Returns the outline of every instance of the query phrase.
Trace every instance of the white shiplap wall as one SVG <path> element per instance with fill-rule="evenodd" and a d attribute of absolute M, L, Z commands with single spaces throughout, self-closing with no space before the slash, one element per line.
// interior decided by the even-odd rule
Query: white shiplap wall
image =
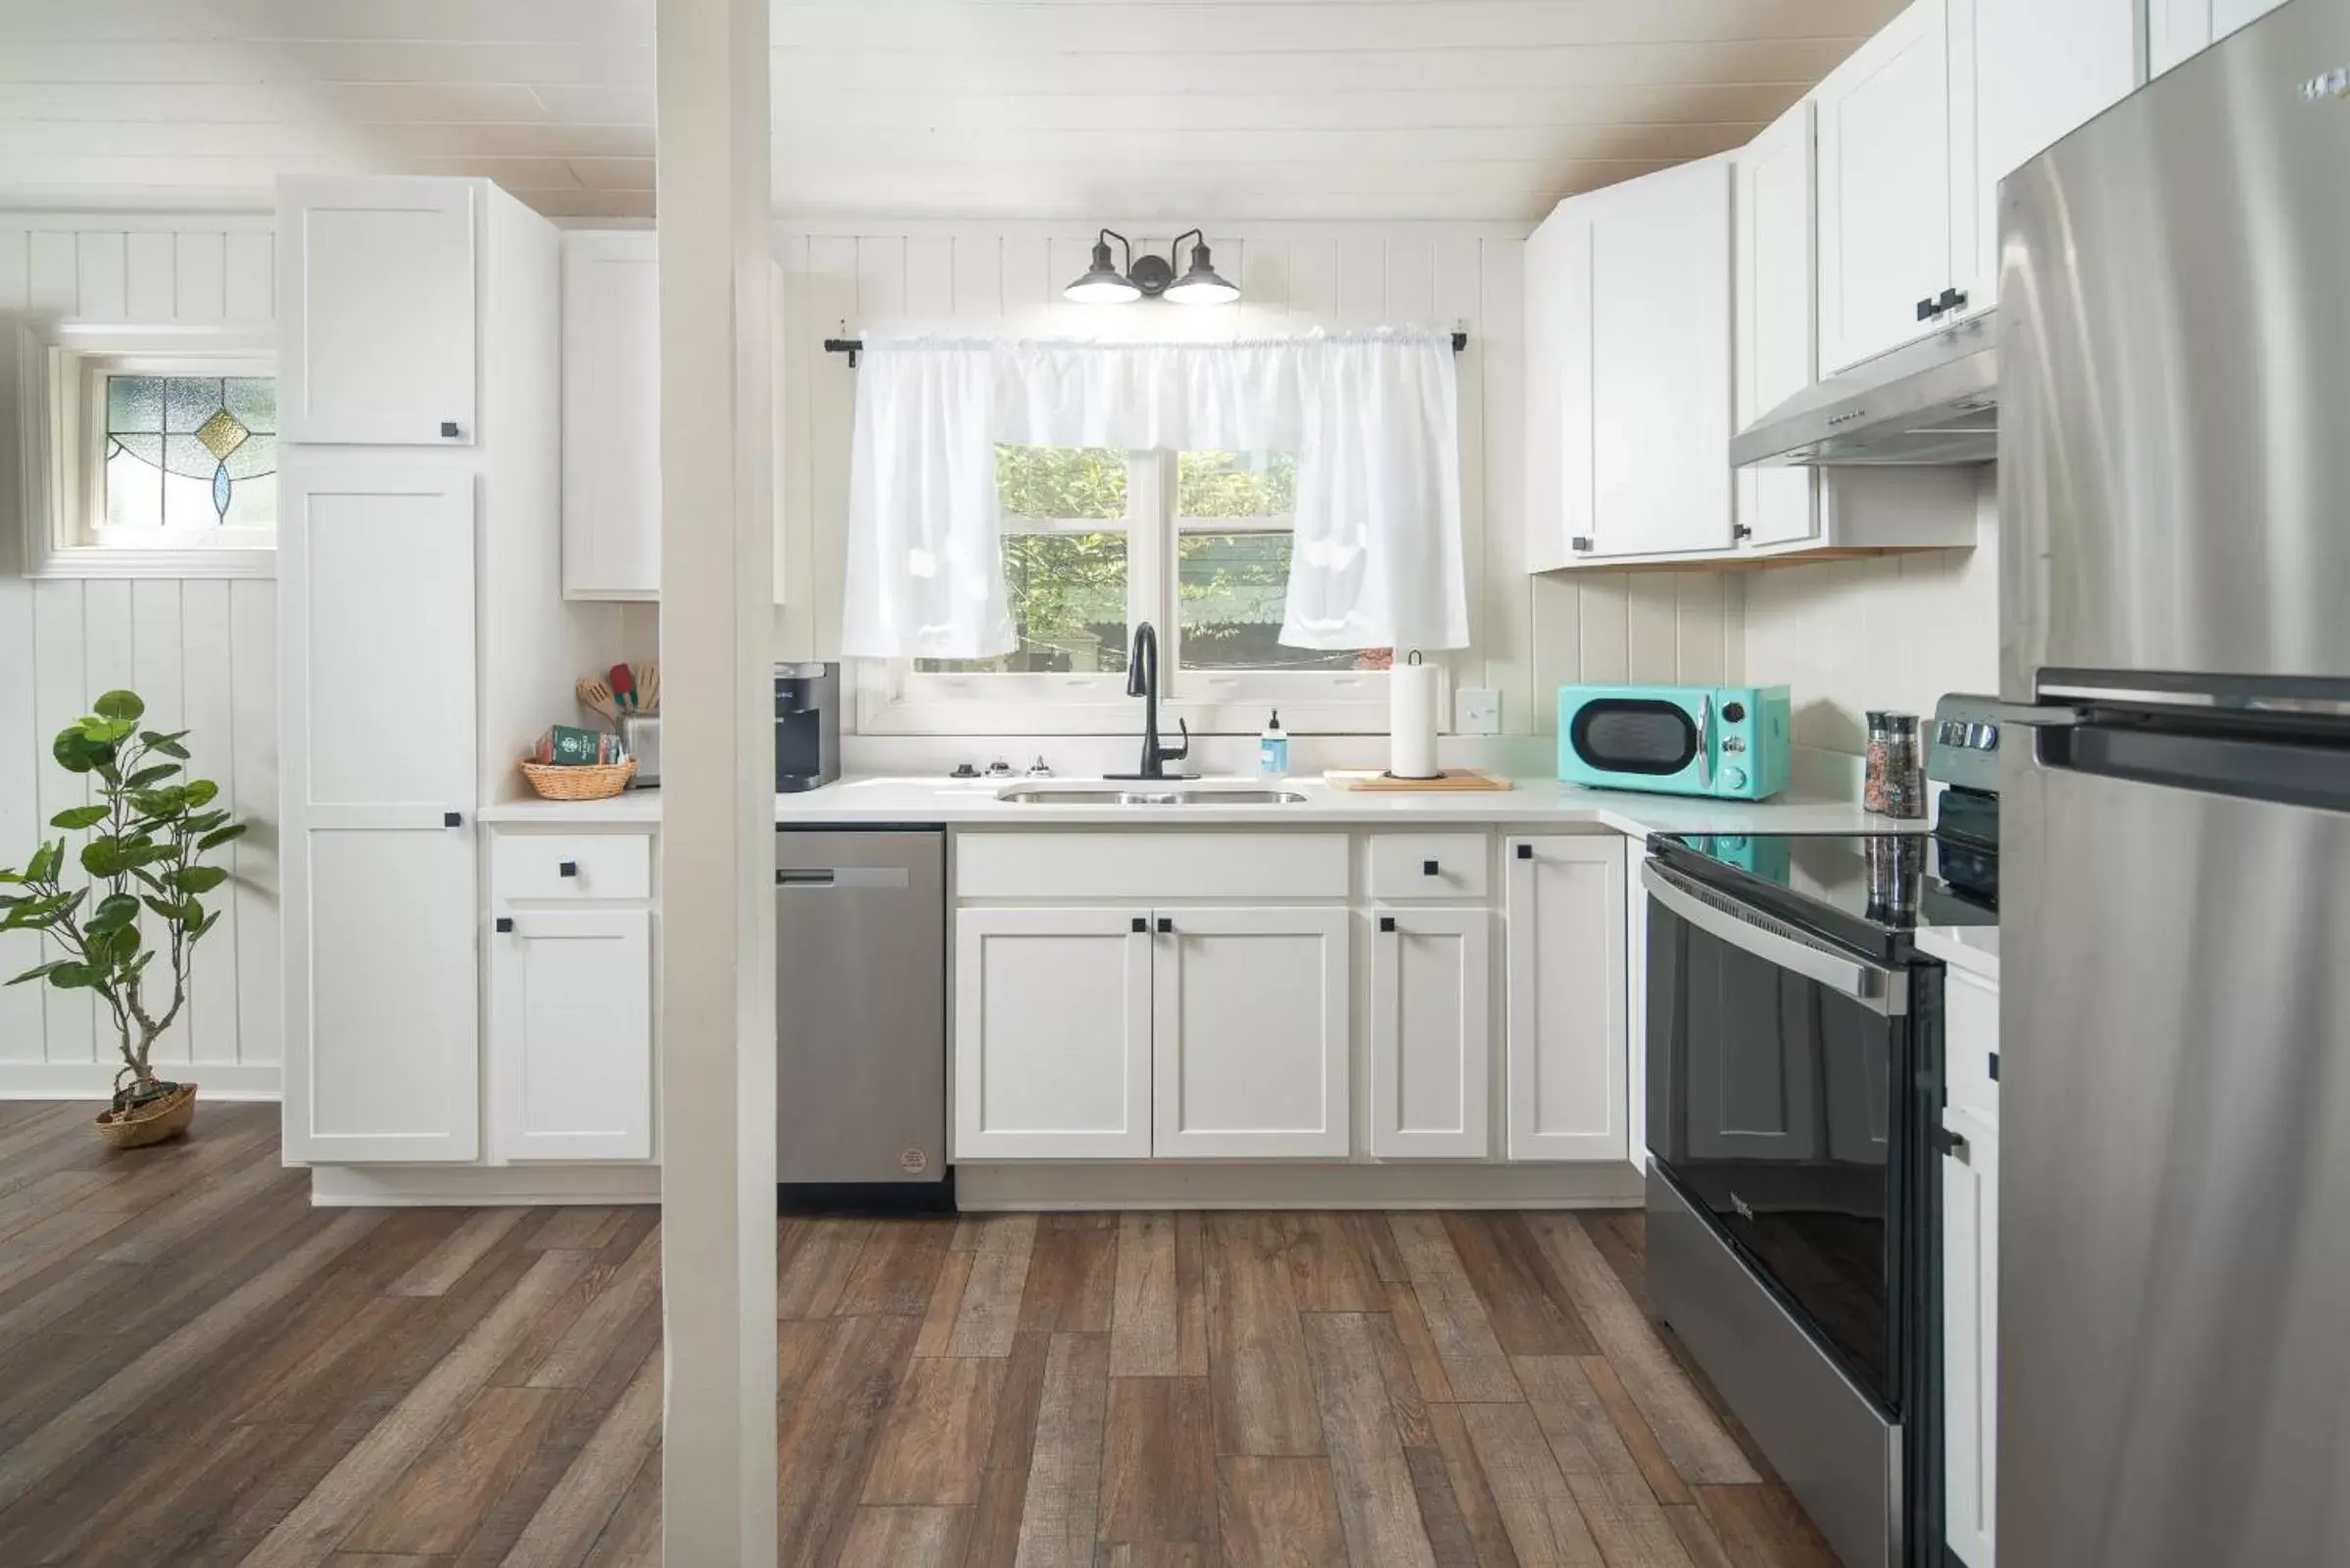
<path fill-rule="evenodd" d="M 219 927 L 198 948 L 191 1005 L 157 1052 L 158 1062 L 221 1093 L 276 1091 L 281 1035 L 276 862 L 276 594 L 273 581 L 25 580 L 16 559 L 19 457 L 13 381 L 0 395 L 0 864 L 20 866 L 55 812 L 84 800 L 84 784 L 50 761 L 49 738 L 108 688 L 131 686 L 145 695 L 154 728 L 191 728 L 195 766 L 255 828 L 225 862 L 233 877 Z M 273 238 L 267 217 L 151 218 L 0 214 L 0 326 L 24 314 L 139 324 L 209 322 L 265 325 L 273 316 Z M 115 1047 L 91 997 L 29 985 L 0 990 L 0 1096 L 96 1092 L 108 1086 Z M 43 961 L 27 933 L 0 934 L 0 979 Z"/>
<path fill-rule="evenodd" d="M 1014 334 L 1222 337 L 1237 333 L 1404 325 L 1466 329 L 1471 342 L 1460 358 L 1464 521 L 1474 646 L 1448 659 L 1460 684 L 1500 688 L 1508 734 L 1553 731 L 1556 713 L 1540 695 L 1570 680 L 1710 681 L 1736 676 L 1744 655 L 1739 584 L 1730 576 L 1694 572 L 1530 578 L 1526 574 L 1521 317 L 1524 226 L 1464 224 L 1207 224 L 1218 269 L 1244 289 L 1238 306 L 1202 310 L 1152 303 L 1113 309 L 1066 304 L 1060 287 L 1085 269 L 1093 235 L 1038 226 L 875 225 L 787 225 L 776 241 L 787 277 L 784 448 L 779 468 L 791 592 L 779 628 L 779 657 L 821 658 L 837 649 L 854 370 L 820 347 L 825 336 L 945 326 Z M 1173 225 L 1118 225 L 1164 255 Z"/>

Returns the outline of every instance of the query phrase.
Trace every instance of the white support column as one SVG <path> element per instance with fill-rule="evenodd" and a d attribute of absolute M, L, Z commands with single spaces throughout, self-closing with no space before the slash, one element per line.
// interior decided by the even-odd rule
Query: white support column
<path fill-rule="evenodd" d="M 772 664 L 772 336 L 768 0 L 657 0 L 657 185 L 661 387 L 663 774 L 661 1072 L 666 1402 L 662 1471 L 664 1561 L 682 1568 L 772 1568 L 777 1559 L 776 1302 Z"/>

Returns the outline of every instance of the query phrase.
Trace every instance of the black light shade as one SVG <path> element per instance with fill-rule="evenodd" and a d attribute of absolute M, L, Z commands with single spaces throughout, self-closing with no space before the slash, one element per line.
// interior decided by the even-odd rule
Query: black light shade
<path fill-rule="evenodd" d="M 1210 306 L 1231 303 L 1239 298 L 1240 290 L 1217 273 L 1213 267 L 1210 250 L 1203 237 L 1192 249 L 1190 266 L 1183 276 L 1164 289 L 1164 298 L 1188 306 Z"/>
<path fill-rule="evenodd" d="M 1131 303 L 1141 297 L 1141 292 L 1114 263 L 1109 240 L 1114 237 L 1124 239 L 1105 229 L 1092 248 L 1089 269 L 1081 276 L 1065 287 L 1064 298 L 1076 303 L 1102 304 Z"/>

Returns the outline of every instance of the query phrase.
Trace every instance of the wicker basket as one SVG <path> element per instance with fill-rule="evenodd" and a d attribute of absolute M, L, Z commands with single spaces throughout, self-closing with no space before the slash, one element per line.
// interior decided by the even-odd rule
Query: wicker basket
<path fill-rule="evenodd" d="M 609 765 L 550 765 L 523 758 L 519 763 L 520 771 L 540 796 L 553 800 L 584 801 L 606 799 L 619 795 L 628 787 L 638 769 L 634 757 Z"/>
<path fill-rule="evenodd" d="M 95 1126 L 110 1145 L 117 1149 L 131 1149 L 160 1143 L 187 1132 L 195 1111 L 198 1085 L 185 1082 L 170 1094 L 119 1115 L 110 1109 L 95 1117 Z"/>

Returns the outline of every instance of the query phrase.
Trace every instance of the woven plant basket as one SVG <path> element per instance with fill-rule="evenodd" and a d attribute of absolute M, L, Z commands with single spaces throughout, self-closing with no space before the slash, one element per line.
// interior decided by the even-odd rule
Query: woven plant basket
<path fill-rule="evenodd" d="M 110 1109 L 95 1117 L 95 1125 L 109 1144 L 116 1149 L 130 1149 L 157 1144 L 185 1133 L 191 1124 L 196 1106 L 198 1084 L 183 1083 L 171 1094 L 119 1114 Z"/>
<path fill-rule="evenodd" d="M 525 759 L 517 765 L 539 796 L 555 800 L 582 801 L 605 799 L 619 795 L 628 787 L 638 769 L 634 757 L 612 765 L 548 765 Z"/>

